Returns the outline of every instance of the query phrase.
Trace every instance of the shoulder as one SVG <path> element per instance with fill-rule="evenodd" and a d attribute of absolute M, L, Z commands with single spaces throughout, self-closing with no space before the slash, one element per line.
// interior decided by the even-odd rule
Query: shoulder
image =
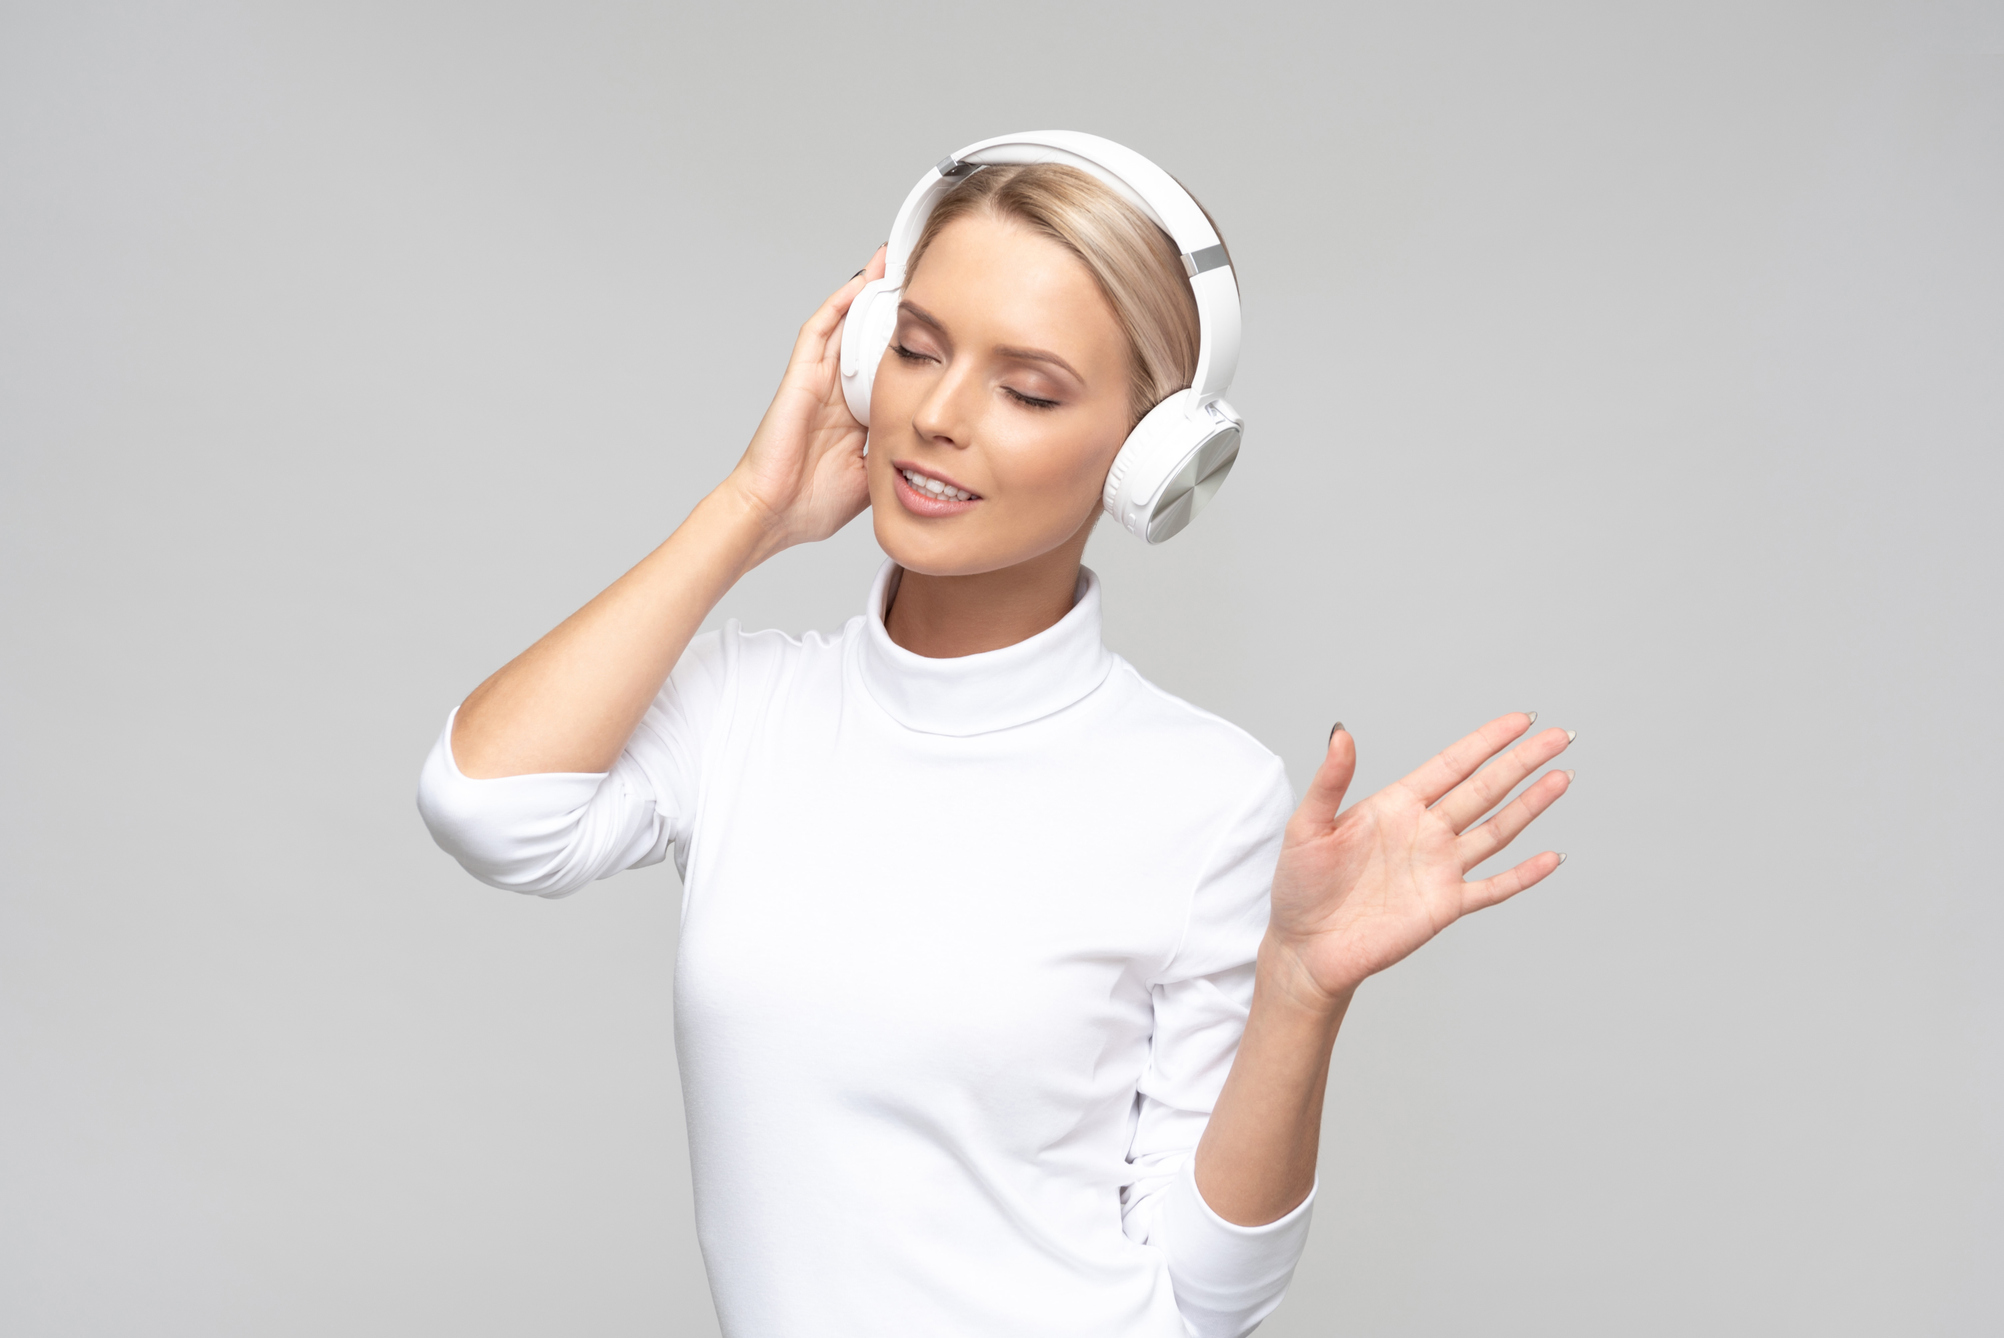
<path fill-rule="evenodd" d="M 1109 681 L 1120 697 L 1123 730 L 1143 746 L 1150 758 L 1180 773 L 1198 769 L 1209 775 L 1244 783 L 1277 781 L 1285 786 L 1285 768 L 1280 758 L 1246 730 L 1155 685 L 1123 658 L 1115 654 Z"/>
<path fill-rule="evenodd" d="M 839 654 L 842 643 L 857 633 L 862 620 L 859 616 L 833 634 L 815 631 L 798 636 L 775 629 L 746 630 L 736 618 L 727 620 L 719 627 L 693 636 L 677 666 L 677 673 L 684 667 L 715 667 L 727 673 L 761 672 L 820 657 L 831 652 Z"/>
<path fill-rule="evenodd" d="M 790 697 L 817 698 L 815 686 L 839 677 L 842 642 L 849 629 L 831 636 L 815 632 L 798 637 L 776 630 L 745 631 L 736 619 L 693 637 L 650 705 L 633 740 L 643 746 L 649 734 L 667 742 L 682 740 L 694 746 L 746 709 L 762 714 Z"/>
<path fill-rule="evenodd" d="M 811 632 L 798 636 L 774 629 L 747 630 L 735 619 L 727 620 L 721 627 L 694 636 L 663 689 L 664 693 L 734 690 L 756 696 L 768 694 L 822 672 L 838 672 L 845 642 L 860 632 L 860 616 L 834 633 Z"/>
<path fill-rule="evenodd" d="M 1108 683 L 1117 704 L 1113 743 L 1121 752 L 1121 768 L 1141 801 L 1162 816 L 1209 832 L 1214 841 L 1241 829 L 1261 838 L 1284 825 L 1295 804 L 1293 791 L 1283 760 L 1246 730 L 1151 683 L 1125 660 L 1117 656 Z"/>

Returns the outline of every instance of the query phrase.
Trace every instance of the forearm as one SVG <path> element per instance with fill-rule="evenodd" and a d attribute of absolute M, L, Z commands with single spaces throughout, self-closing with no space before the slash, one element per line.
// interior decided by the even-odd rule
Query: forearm
<path fill-rule="evenodd" d="M 1293 958 L 1268 941 L 1260 948 L 1253 1002 L 1238 1052 L 1196 1153 L 1195 1177 L 1200 1194 L 1213 1211 L 1229 1222 L 1252 1227 L 1277 1220 L 1302 1202 L 1314 1184 L 1321 1118 L 1333 1044 L 1351 996 L 1330 1000 L 1307 981 Z"/>
<path fill-rule="evenodd" d="M 728 483 L 707 496 L 667 540 L 611 586 L 479 686 L 463 703 L 453 724 L 453 758 L 465 775 L 480 778 L 552 772 L 601 772 L 609 769 L 704 619 L 739 578 L 769 555 L 771 527 L 763 511 Z"/>

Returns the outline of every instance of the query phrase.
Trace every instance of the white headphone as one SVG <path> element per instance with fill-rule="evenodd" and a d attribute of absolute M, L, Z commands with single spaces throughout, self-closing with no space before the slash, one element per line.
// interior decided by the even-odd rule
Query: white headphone
<path fill-rule="evenodd" d="M 964 147 L 929 170 L 908 195 L 890 233 L 884 277 L 863 287 L 849 310 L 842 335 L 841 373 L 844 395 L 855 418 L 867 427 L 873 379 L 894 331 L 907 258 L 935 205 L 957 183 L 986 165 L 1058 163 L 1081 169 L 1108 185 L 1167 232 L 1178 248 L 1198 306 L 1201 348 L 1192 385 L 1163 399 L 1132 429 L 1111 467 L 1103 493 L 1103 508 L 1128 530 L 1152 545 L 1175 535 L 1215 495 L 1236 460 L 1244 423 L 1222 396 L 1236 370 L 1241 328 L 1239 294 L 1225 248 L 1200 206 L 1170 175 L 1134 150 L 1093 135 L 1065 130 L 1005 135 Z"/>

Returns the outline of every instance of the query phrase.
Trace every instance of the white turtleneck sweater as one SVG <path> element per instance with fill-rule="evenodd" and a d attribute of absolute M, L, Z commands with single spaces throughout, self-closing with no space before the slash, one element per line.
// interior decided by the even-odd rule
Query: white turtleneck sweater
<path fill-rule="evenodd" d="M 742 632 L 735 622 L 693 641 L 610 772 L 468 779 L 452 760 L 450 720 L 423 768 L 418 804 L 436 840 L 480 880 L 551 898 L 673 853 L 684 884 L 674 1009 L 701 1243 L 723 1332 L 731 1338 L 879 1338 L 890 1334 L 1127 1338 L 1242 1336 L 1277 1305 L 1305 1240 L 1312 1198 L 1275 1223 L 1249 1229 L 1218 1218 L 1194 1187 L 1192 1157 L 1242 1035 L 1291 790 L 1279 760 L 1241 730 L 1158 690 L 1101 643 L 1099 579 L 1084 570 L 1074 608 L 1050 630 L 1002 650 L 953 659 L 920 658 L 890 640 L 881 615 L 894 565 L 884 564 L 863 615 L 832 636 Z"/>

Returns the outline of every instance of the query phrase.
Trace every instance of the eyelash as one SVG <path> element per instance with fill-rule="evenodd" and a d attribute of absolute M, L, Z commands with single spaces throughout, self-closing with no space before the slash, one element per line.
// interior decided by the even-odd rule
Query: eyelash
<path fill-rule="evenodd" d="M 1037 410 L 1046 410 L 1061 407 L 1058 401 L 1028 396 L 1012 388 L 1004 387 L 1005 392 L 1014 399 L 1025 406 Z M 932 360 L 929 356 L 909 349 L 900 343 L 892 343 L 892 349 L 902 359 L 908 361 L 928 361 Z"/>
<path fill-rule="evenodd" d="M 1027 396 L 1013 389 L 1005 387 L 1006 393 L 1027 407 L 1038 410 L 1047 410 L 1059 407 L 1059 402 Z"/>

